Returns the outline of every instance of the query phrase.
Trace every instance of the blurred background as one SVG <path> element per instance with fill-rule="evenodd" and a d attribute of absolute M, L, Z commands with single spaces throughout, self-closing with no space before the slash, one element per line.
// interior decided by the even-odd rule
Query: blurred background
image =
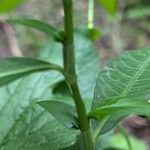
<path fill-rule="evenodd" d="M 94 20 L 96 29 L 102 34 L 96 41 L 96 45 L 100 60 L 101 68 L 105 66 L 105 65 L 109 59 L 117 56 L 117 55 L 125 50 L 130 50 L 143 48 L 150 47 L 150 0 L 118 0 L 117 12 L 114 18 L 110 15 L 101 7 L 96 3 L 95 8 L 95 18 Z M 4 13 L 0 14 L 0 57 L 17 56 L 28 56 L 35 57 L 39 54 L 39 50 L 47 43 L 47 37 L 42 33 L 36 30 L 17 25 L 18 26 L 11 26 L 3 22 L 4 19 L 11 18 L 20 18 L 22 17 L 33 18 L 45 21 L 60 29 L 63 29 L 63 11 L 62 4 L 60 0 L 27 0 L 12 11 L 8 13 Z M 124 120 L 123 124 L 127 129 L 127 130 L 132 136 L 132 141 L 136 147 L 135 150 L 144 150 L 145 146 L 144 142 L 150 145 L 150 121 L 142 117 L 131 117 Z M 74 0 L 74 17 L 75 27 L 82 26 L 87 26 L 87 17 L 88 5 L 87 0 Z M 119 143 L 123 145 L 125 144 L 120 136 L 116 134 L 114 138 L 112 139 L 112 143 L 115 144 Z M 119 131 L 116 128 L 116 133 Z M 144 141 L 138 141 L 142 139 Z"/>

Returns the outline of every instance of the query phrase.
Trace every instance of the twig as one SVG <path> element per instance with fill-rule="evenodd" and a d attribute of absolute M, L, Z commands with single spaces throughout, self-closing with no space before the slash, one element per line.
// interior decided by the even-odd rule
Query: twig
<path fill-rule="evenodd" d="M 23 56 L 18 44 L 17 38 L 16 37 L 15 32 L 12 26 L 5 23 L 2 23 L 3 29 L 6 35 L 9 46 L 9 48 L 13 56 L 22 57 Z"/>

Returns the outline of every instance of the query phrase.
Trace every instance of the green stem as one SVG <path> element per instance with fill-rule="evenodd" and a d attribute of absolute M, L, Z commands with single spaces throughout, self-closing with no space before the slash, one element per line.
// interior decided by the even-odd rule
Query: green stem
<path fill-rule="evenodd" d="M 76 76 L 75 64 L 74 47 L 74 39 L 73 28 L 74 30 L 73 21 L 73 7 L 72 0 L 63 0 L 64 12 L 65 31 L 65 33 L 63 45 L 63 49 L 64 65 L 64 70 L 66 74 L 66 76 L 65 74 L 66 80 L 70 86 L 72 92 L 72 96 L 74 100 L 78 116 L 79 125 L 82 136 L 84 147 L 85 150 L 93 150 L 93 144 L 92 139 L 90 134 L 89 123 L 86 114 L 85 106 L 82 100 L 78 86 Z"/>
<path fill-rule="evenodd" d="M 94 0 L 88 0 L 88 29 L 92 29 L 94 26 Z"/>
<path fill-rule="evenodd" d="M 65 17 L 64 15 L 65 31 L 64 48 L 64 66 L 65 72 L 67 72 L 71 76 L 75 76 L 75 67 L 74 63 L 75 65 L 74 50 L 74 45 L 73 28 L 73 13 L 72 8 L 73 10 L 72 1 L 70 0 L 63 0 L 64 11 Z"/>

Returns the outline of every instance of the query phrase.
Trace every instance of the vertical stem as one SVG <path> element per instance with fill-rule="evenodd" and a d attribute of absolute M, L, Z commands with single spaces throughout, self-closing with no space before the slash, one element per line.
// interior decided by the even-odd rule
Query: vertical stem
<path fill-rule="evenodd" d="M 94 0 L 88 0 L 88 29 L 92 29 L 94 26 Z"/>
<path fill-rule="evenodd" d="M 84 147 L 85 150 L 93 150 L 92 138 L 91 138 L 88 120 L 86 114 L 85 106 L 82 100 L 77 82 L 76 75 L 75 65 L 74 46 L 74 39 L 73 28 L 74 30 L 73 21 L 73 7 L 72 0 L 63 0 L 64 12 L 65 31 L 65 33 L 63 45 L 63 50 L 64 64 L 64 68 L 66 75 L 66 80 L 70 86 L 72 92 L 72 96 L 74 100 L 78 116 L 79 125 L 82 136 Z"/>
<path fill-rule="evenodd" d="M 63 0 L 64 11 L 65 17 L 64 16 L 65 32 L 64 49 L 64 66 L 65 72 L 66 72 L 71 75 L 74 76 L 75 76 L 75 67 L 74 63 L 75 65 L 74 50 L 74 45 L 73 28 L 73 16 L 72 18 L 73 14 L 72 1 L 70 0 Z"/>

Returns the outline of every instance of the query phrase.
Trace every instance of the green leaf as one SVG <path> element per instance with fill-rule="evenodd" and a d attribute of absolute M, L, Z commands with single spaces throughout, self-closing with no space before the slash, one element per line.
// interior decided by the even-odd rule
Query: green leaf
<path fill-rule="evenodd" d="M 0 149 L 5 150 L 19 149 L 24 150 L 40 150 L 42 149 L 47 150 L 52 149 L 50 150 L 66 149 L 73 146 L 76 142 L 77 135 L 79 134 L 78 130 L 69 130 L 61 125 L 58 121 L 51 116 L 48 112 L 37 106 L 36 101 L 38 99 L 54 99 L 55 95 L 53 95 L 53 86 L 60 81 L 64 80 L 63 76 L 59 73 L 55 71 L 46 71 L 43 72 L 31 74 L 12 83 L 1 88 L 0 89 L 0 115 L 1 113 L 0 122 L 0 128 L 1 132 L 0 137 Z M 95 48 L 93 44 L 89 38 L 79 32 L 77 32 L 75 36 L 76 45 L 76 49 L 75 53 L 77 61 L 76 66 L 78 70 L 78 81 L 80 84 L 80 88 L 82 92 L 82 96 L 85 98 L 92 99 L 92 95 L 94 90 L 94 86 L 97 74 L 99 70 L 99 62 L 97 57 Z M 46 57 L 48 61 L 53 62 L 61 66 L 63 64 L 62 57 L 61 49 L 62 45 L 59 43 L 54 41 L 50 41 L 46 47 L 45 45 L 45 50 L 41 51 L 42 55 L 40 56 L 44 59 L 44 61 Z M 62 98 L 65 103 L 71 103 L 70 99 L 64 99 L 66 98 Z M 91 70 L 91 72 L 88 71 Z"/>
<path fill-rule="evenodd" d="M 93 110 L 97 108 L 102 105 L 105 101 L 109 104 L 109 99 L 117 97 L 128 97 L 132 99 L 140 99 L 144 101 L 148 101 L 150 98 L 150 77 L 149 79 L 150 73 L 150 69 L 149 71 L 150 65 L 150 49 L 146 48 L 146 49 L 127 52 L 124 53 L 119 57 L 109 62 L 109 64 L 105 67 L 104 71 L 100 73 L 98 77 L 94 94 L 94 97 L 92 109 Z M 112 117 L 106 120 L 101 130 L 101 133 L 104 133 L 112 129 L 113 127 L 120 119 L 116 117 L 112 118 Z M 101 127 L 101 121 L 97 127 L 94 124 L 94 128 L 98 128 L 98 126 Z"/>
<path fill-rule="evenodd" d="M 101 33 L 98 29 L 94 28 L 91 28 L 93 29 L 89 29 L 89 36 L 91 40 L 95 41 L 100 37 L 102 36 L 102 31 Z"/>
<path fill-rule="evenodd" d="M 109 147 L 102 150 L 126 150 L 124 148 L 122 149 L 114 147 Z"/>
<path fill-rule="evenodd" d="M 24 150 L 28 149 L 37 150 L 42 150 L 40 149 L 49 150 L 50 147 L 52 150 L 56 150 L 71 146 L 76 142 L 76 138 L 79 133 L 74 130 L 69 130 L 64 127 L 51 116 L 47 111 L 43 111 L 43 109 L 37 106 L 36 101 L 38 99 L 53 99 L 52 88 L 51 88 L 57 81 L 62 81 L 63 77 L 60 73 L 53 71 L 48 71 L 32 74 L 18 80 L 0 89 L 0 113 L 1 111 L 0 124 L 1 133 L 0 136 L 0 149 L 8 150 L 15 149 L 20 149 Z M 58 52 L 57 49 L 50 49 L 51 54 L 53 54 L 49 56 L 49 59 L 57 64 L 60 64 L 60 60 L 58 56 Z"/>
<path fill-rule="evenodd" d="M 69 104 L 57 101 L 40 101 L 42 102 L 37 102 L 38 104 L 54 116 L 56 120 L 57 120 L 65 126 L 69 128 L 76 128 L 77 130 L 78 126 L 77 117 L 76 111 L 74 106 Z M 72 125 L 72 126 L 69 125 L 73 124 Z"/>
<path fill-rule="evenodd" d="M 99 107 L 94 110 L 93 110 L 89 113 L 89 117 L 92 117 L 98 120 L 100 120 L 104 119 L 108 117 L 115 118 L 120 119 L 118 120 L 122 119 L 127 116 L 132 114 L 150 116 L 150 103 L 141 100 L 129 98 L 117 97 L 119 98 L 111 98 L 103 102 Z M 113 122 L 112 123 L 113 125 Z"/>
<path fill-rule="evenodd" d="M 75 30 L 75 42 L 74 40 L 75 46 L 75 51 L 76 65 L 78 80 L 79 87 L 81 91 L 82 97 L 87 100 L 92 100 L 93 96 L 94 88 L 97 76 L 100 69 L 98 54 L 97 54 L 95 46 L 89 37 L 88 33 L 88 29 L 84 28 L 79 28 Z M 60 53 L 62 48 L 61 44 L 51 40 L 39 51 L 39 55 L 41 59 L 46 60 L 50 62 L 52 62 L 49 56 L 54 55 L 48 50 L 53 50 L 54 48 L 58 52 Z M 57 55 L 58 58 L 60 62 L 58 63 L 62 64 L 63 63 L 62 58 L 62 52 L 59 56 Z"/>
<path fill-rule="evenodd" d="M 39 30 L 40 31 L 44 32 L 45 33 L 49 36 L 54 38 L 55 40 L 60 41 L 61 41 L 61 36 L 60 36 L 58 31 L 54 27 L 49 24 L 38 20 L 33 19 L 29 19 L 25 18 L 27 19 L 23 18 L 25 19 L 13 19 L 5 20 L 9 23 L 12 24 L 16 24 L 23 25 L 25 26 L 34 28 Z"/>
<path fill-rule="evenodd" d="M 1 114 L 0 121 L 0 127 L 1 131 L 0 138 L 0 149 L 14 149 L 20 149 L 27 150 L 25 149 L 39 150 L 43 149 L 45 150 L 49 150 L 49 146 L 52 150 L 63 149 L 69 147 L 75 143 L 79 131 L 69 130 L 63 127 L 46 111 L 44 111 L 34 103 L 35 99 L 53 99 L 53 87 L 58 81 L 62 82 L 63 78 L 59 73 L 50 71 L 52 72 L 37 73 L 16 81 L 13 83 L 0 89 L 0 110 Z M 98 70 L 98 61 L 97 57 L 96 52 L 92 43 L 84 34 L 77 32 L 75 39 L 77 41 L 76 46 L 76 54 L 78 74 L 79 77 L 78 80 L 80 83 L 80 89 L 82 89 L 82 96 L 85 98 L 92 98 L 93 89 L 97 74 Z M 63 65 L 61 50 L 61 44 L 51 41 L 45 49 L 49 51 L 45 54 L 45 50 L 42 50 L 42 56 L 45 61 L 45 57 L 49 61 L 59 65 Z M 88 72 L 90 68 L 91 72 Z M 84 77 L 86 73 L 86 78 Z M 69 101 L 67 99 L 66 103 Z M 87 42 L 87 44 L 83 43 Z"/>
<path fill-rule="evenodd" d="M 60 150 L 84 150 L 84 146 L 81 133 L 77 136 L 77 138 L 76 142 L 72 145 L 68 147 L 66 147 L 63 149 Z"/>
<path fill-rule="evenodd" d="M 24 1 L 25 0 L 0 0 L 0 12 L 5 12 L 9 11 L 13 9 L 18 5 Z"/>
<path fill-rule="evenodd" d="M 100 69 L 100 64 L 97 52 L 95 46 L 93 42 L 87 33 L 88 33 L 88 29 L 84 28 L 85 27 L 82 27 L 75 29 L 74 38 L 75 36 L 75 42 L 74 40 L 75 46 L 75 50 L 76 66 L 78 81 L 78 82 L 82 97 L 84 100 L 86 107 L 90 110 L 93 97 L 94 88 L 97 76 Z M 40 59 L 46 60 L 50 62 L 54 62 L 57 63 L 53 60 L 51 60 L 50 56 L 52 57 L 57 57 L 59 60 L 59 65 L 63 64 L 63 60 L 62 59 L 63 55 L 61 52 L 62 46 L 60 43 L 53 41 L 55 40 L 51 40 L 39 50 L 39 55 Z M 71 93 L 68 91 L 68 87 L 65 82 L 59 81 L 61 82 L 57 82 L 53 87 L 53 92 L 59 94 L 59 98 L 60 98 L 62 93 L 68 96 Z M 57 56 L 53 56 L 55 55 L 50 51 L 54 51 L 55 49 L 56 55 Z M 65 97 L 65 99 L 67 98 L 69 97 Z M 59 53 L 60 55 L 57 54 Z M 61 89 L 62 91 L 59 90 Z"/>
<path fill-rule="evenodd" d="M 124 141 L 124 137 L 119 133 L 116 134 L 115 134 L 110 138 L 110 142 L 112 146 L 119 150 L 119 149 L 126 150 L 128 149 L 128 146 L 125 140 Z M 134 150 L 140 149 L 141 150 L 148 150 L 148 145 L 143 141 L 139 139 L 137 139 L 137 138 L 130 135 L 128 135 L 131 142 L 131 149 Z"/>
<path fill-rule="evenodd" d="M 53 88 L 53 93 L 55 94 L 59 94 L 69 96 L 71 96 L 71 93 L 70 88 L 66 81 L 65 80 L 61 80 L 63 81 L 60 81 L 54 85 L 53 84 L 52 90 Z"/>
<path fill-rule="evenodd" d="M 87 29 L 84 27 L 79 27 L 81 28 L 76 28 L 75 31 L 76 34 L 79 33 L 84 37 L 88 38 L 87 39 L 87 41 L 96 41 L 100 36 L 101 38 L 102 32 L 96 28 Z"/>
<path fill-rule="evenodd" d="M 47 71 L 48 72 L 38 73 L 32 74 L 18 80 L 0 89 L 0 115 L 1 113 L 0 122 L 0 128 L 1 132 L 0 137 L 0 149 L 8 150 L 11 149 L 20 149 L 25 150 L 29 149 L 36 150 L 42 150 L 40 149 L 49 150 L 50 147 L 52 150 L 56 150 L 71 146 L 73 144 L 76 142 L 76 136 L 78 135 L 78 131 L 73 130 L 69 130 L 64 127 L 55 120 L 47 111 L 43 111 L 43 109 L 37 106 L 36 101 L 38 99 L 52 99 L 53 96 L 51 86 L 60 80 L 62 80 L 62 76 L 57 72 Z M 54 60 L 57 60 L 56 56 Z"/>
<path fill-rule="evenodd" d="M 133 8 L 128 10 L 126 15 L 127 19 L 133 19 L 131 20 L 138 19 L 142 19 L 147 17 L 150 16 L 150 12 L 149 9 L 150 11 L 150 6 L 149 5 L 147 6 L 142 6 Z"/>
<path fill-rule="evenodd" d="M 117 0 L 98 0 L 98 1 L 100 4 L 109 14 L 114 15 L 115 15 L 115 14 L 117 10 Z"/>
<path fill-rule="evenodd" d="M 0 77 L 1 83 L 0 81 L 0 86 L 2 86 L 10 82 L 11 81 L 26 75 L 31 73 L 41 71 L 53 69 L 56 70 L 61 71 L 61 67 L 58 66 L 50 63 L 39 60 L 28 58 L 17 58 L 13 57 L 15 58 L 10 58 L 0 59 Z"/>
<path fill-rule="evenodd" d="M 148 48 L 144 48 L 146 49 L 125 52 L 119 57 L 109 62 L 107 66 L 105 67 L 104 71 L 99 74 L 97 81 L 94 95 L 93 108 L 97 108 L 96 107 L 101 105 L 101 103 L 107 99 L 113 97 L 124 96 L 141 99 L 148 101 L 150 98 L 150 91 L 149 93 L 150 87 L 150 77 L 149 79 L 150 72 L 149 67 L 150 69 L 150 49 Z"/>
<path fill-rule="evenodd" d="M 91 99 L 92 101 L 93 96 L 94 88 L 97 76 L 100 69 L 99 60 L 97 52 L 94 44 L 89 37 L 85 34 L 77 30 L 76 29 L 75 36 L 75 52 L 76 66 L 78 81 L 79 87 L 83 98 L 89 100 Z M 85 30 L 89 30 L 87 29 L 82 29 Z"/>

